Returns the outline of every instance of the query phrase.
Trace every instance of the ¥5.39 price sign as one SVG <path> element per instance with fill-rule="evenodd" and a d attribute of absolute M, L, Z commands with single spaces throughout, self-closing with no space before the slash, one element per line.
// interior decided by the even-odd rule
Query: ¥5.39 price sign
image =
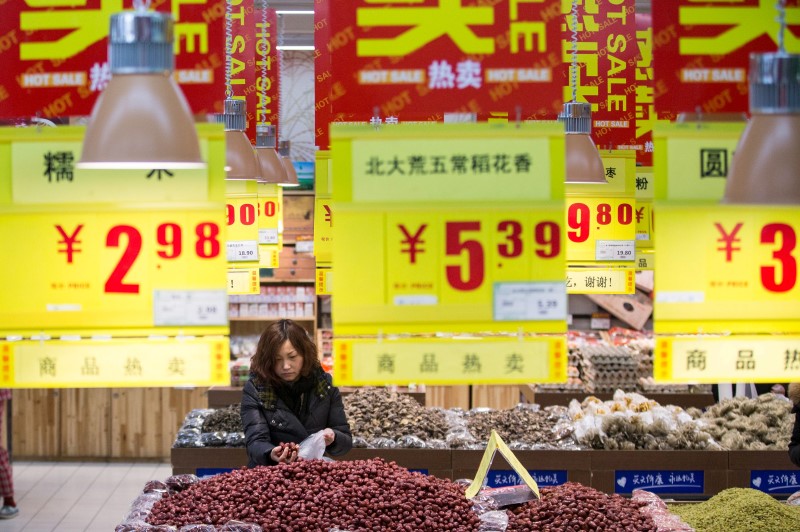
<path fill-rule="evenodd" d="M 655 285 L 658 289 L 655 306 L 657 332 L 690 332 L 787 333 L 800 332 L 800 288 L 798 284 L 798 237 L 800 233 L 800 211 L 795 207 L 735 206 L 692 207 L 663 205 L 659 204 L 656 249 Z"/>
<path fill-rule="evenodd" d="M 569 262 L 616 264 L 632 265 L 635 260 L 636 222 L 635 200 L 625 198 L 584 198 L 568 197 L 566 217 L 566 257 Z"/>
<path fill-rule="evenodd" d="M 217 209 L 199 209 L 176 212 L 169 210 L 82 213 L 74 212 L 24 214 L 5 214 L 0 217 L 0 246 L 15 260 L 0 261 L 0 322 L 5 330 L 13 334 L 36 331 L 125 329 L 129 333 L 166 332 L 165 327 L 191 328 L 193 333 L 218 333 L 226 331 L 225 258 L 221 215 Z"/>
<path fill-rule="evenodd" d="M 565 269 L 561 206 L 551 205 L 534 210 L 517 206 L 501 208 L 485 204 L 479 208 L 442 211 L 404 210 L 374 206 L 360 208 L 341 206 L 337 211 L 334 246 L 337 273 L 334 312 L 335 326 L 345 334 L 351 332 L 457 330 L 519 330 L 545 332 L 563 332 L 566 314 L 566 294 L 563 278 Z"/>

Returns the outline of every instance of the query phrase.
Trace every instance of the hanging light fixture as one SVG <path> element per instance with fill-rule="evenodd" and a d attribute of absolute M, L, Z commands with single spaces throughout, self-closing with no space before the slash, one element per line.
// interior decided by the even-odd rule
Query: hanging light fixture
<path fill-rule="evenodd" d="M 256 157 L 259 163 L 260 175 L 263 183 L 274 184 L 288 183 L 288 177 L 276 150 L 276 129 L 273 125 L 262 123 L 256 126 Z M 262 26 L 261 69 L 261 102 L 267 102 L 267 89 L 269 82 L 267 71 L 269 44 L 267 37 L 267 13 L 268 5 L 267 0 L 263 0 L 259 6 L 262 10 Z"/>
<path fill-rule="evenodd" d="M 244 180 L 261 181 L 259 164 L 252 146 L 246 134 L 246 101 L 233 98 L 231 78 L 232 44 L 232 25 L 231 0 L 226 0 L 226 56 L 225 83 L 226 97 L 224 101 L 224 112 L 222 116 L 225 130 L 226 154 L 226 180 Z"/>
<path fill-rule="evenodd" d="M 284 187 L 295 187 L 299 186 L 299 182 L 296 170 L 290 156 L 290 141 L 286 140 L 280 141 L 278 150 L 281 162 L 287 177 L 286 181 L 278 184 Z"/>
<path fill-rule="evenodd" d="M 174 23 L 171 14 L 148 11 L 150 0 L 134 0 L 134 10 L 112 14 L 110 20 L 108 57 L 112 76 L 107 86 L 97 99 L 87 126 L 78 168 L 99 169 L 185 169 L 202 168 L 206 166 L 201 157 L 198 138 L 189 106 L 172 76 L 174 68 Z"/>
<path fill-rule="evenodd" d="M 779 20 L 778 51 L 769 53 L 754 53 L 750 55 L 749 82 L 749 105 L 751 117 L 740 139 L 733 157 L 724 195 L 724 202 L 744 204 L 800 204 L 800 54 L 787 53 L 784 46 L 784 34 L 786 27 L 785 6 L 783 2 L 778 2 Z"/>
<path fill-rule="evenodd" d="M 584 102 L 577 102 L 577 75 L 579 66 L 577 60 L 577 22 L 578 18 L 577 1 L 573 0 L 571 13 L 572 23 L 572 58 L 570 68 L 570 84 L 572 92 L 572 101 L 564 103 L 563 109 L 558 118 L 565 126 L 566 141 L 565 145 L 566 159 L 566 183 L 606 183 L 604 168 L 597 149 L 591 137 L 591 104 Z"/>

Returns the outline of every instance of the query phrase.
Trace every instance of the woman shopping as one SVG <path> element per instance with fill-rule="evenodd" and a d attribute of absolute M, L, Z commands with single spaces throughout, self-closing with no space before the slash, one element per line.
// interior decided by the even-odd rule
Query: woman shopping
<path fill-rule="evenodd" d="M 270 324 L 260 338 L 256 352 L 251 361 L 250 380 L 245 384 L 241 404 L 241 414 L 249 460 L 248 467 L 292 462 L 297 459 L 297 452 L 283 443 L 299 443 L 311 434 L 322 431 L 326 453 L 335 456 L 348 452 L 352 446 L 352 437 L 339 391 L 332 383 L 331 377 L 320 366 L 316 346 L 304 328 L 291 320 L 285 319 Z"/>

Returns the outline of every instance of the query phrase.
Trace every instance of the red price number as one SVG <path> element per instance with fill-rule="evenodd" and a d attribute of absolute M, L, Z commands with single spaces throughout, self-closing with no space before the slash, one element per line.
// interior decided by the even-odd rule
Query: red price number
<path fill-rule="evenodd" d="M 274 217 L 277 213 L 277 202 L 269 200 L 263 203 L 263 211 L 265 216 L 270 217 Z M 261 211 L 261 205 L 259 202 L 259 215 L 261 214 L 260 209 Z"/>
<path fill-rule="evenodd" d="M 236 205 L 226 204 L 226 218 L 227 226 L 231 226 L 237 223 L 247 226 L 252 225 L 256 222 L 257 206 L 253 204 L 242 203 L 237 210 Z"/>
<path fill-rule="evenodd" d="M 106 237 L 106 248 L 123 248 L 120 259 L 105 283 L 105 293 L 121 293 L 138 294 L 141 286 L 137 283 L 126 282 L 125 278 L 139 256 L 142 248 L 143 240 L 141 232 L 135 227 L 128 225 L 116 225 L 111 227 Z M 220 231 L 219 225 L 212 222 L 204 222 L 194 226 L 194 254 L 201 259 L 210 259 L 219 256 L 221 248 L 219 237 Z M 168 260 L 179 258 L 183 251 L 183 231 L 179 224 L 172 223 L 163 223 L 158 226 L 156 232 L 156 240 L 160 248 L 156 253 L 160 258 Z"/>
<path fill-rule="evenodd" d="M 447 222 L 445 226 L 446 239 L 446 256 L 460 256 L 466 252 L 468 261 L 466 266 L 456 265 L 447 265 L 445 269 L 447 280 L 452 288 L 462 291 L 469 291 L 477 289 L 483 284 L 485 276 L 485 256 L 483 243 L 473 237 L 482 230 L 480 221 L 462 221 L 458 222 Z M 534 252 L 539 258 L 546 259 L 557 257 L 561 252 L 560 225 L 553 221 L 543 221 L 536 224 L 533 233 L 535 243 Z M 520 257 L 523 252 L 523 228 L 521 222 L 508 220 L 497 223 L 496 231 L 499 238 L 504 240 L 496 245 L 500 256 L 507 258 Z"/>
<path fill-rule="evenodd" d="M 581 243 L 586 241 L 589 237 L 592 223 L 602 226 L 608 225 L 615 221 L 616 215 L 616 223 L 620 225 L 629 225 L 632 223 L 634 210 L 632 205 L 627 203 L 621 203 L 614 209 L 609 203 L 598 203 L 594 214 L 590 207 L 584 203 L 577 202 L 569 205 L 567 213 L 567 224 L 569 228 L 568 235 L 569 240 L 575 243 Z"/>
<path fill-rule="evenodd" d="M 780 293 L 788 292 L 795 287 L 797 279 L 797 260 L 792 254 L 796 247 L 797 241 L 796 232 L 792 226 L 781 223 L 771 223 L 764 226 L 761 231 L 760 238 L 761 244 L 779 244 L 778 248 L 773 250 L 772 257 L 779 264 L 760 267 L 761 282 L 765 289 L 771 292 Z"/>

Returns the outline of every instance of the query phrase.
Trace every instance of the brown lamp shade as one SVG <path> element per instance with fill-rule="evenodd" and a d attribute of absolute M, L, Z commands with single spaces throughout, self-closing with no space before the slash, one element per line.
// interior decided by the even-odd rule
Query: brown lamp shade
<path fill-rule="evenodd" d="M 295 167 L 294 166 L 290 157 L 290 140 L 279 141 L 279 146 L 278 151 L 287 177 L 286 181 L 282 183 L 277 183 L 281 186 L 286 187 L 294 187 L 299 186 L 299 182 Z"/>
<path fill-rule="evenodd" d="M 226 150 L 226 179 L 233 180 L 259 180 L 260 174 L 260 168 L 252 146 L 244 131 L 234 130 L 225 130 Z"/>
<path fill-rule="evenodd" d="M 269 184 L 277 184 L 286 183 L 288 179 L 284 166 L 275 148 L 275 128 L 271 125 L 262 125 L 260 124 L 256 126 L 256 158 L 258 159 L 260 170 L 261 182 Z"/>
<path fill-rule="evenodd" d="M 565 147 L 566 155 L 566 183 L 606 183 L 604 167 L 596 147 L 589 134 L 567 134 Z"/>

